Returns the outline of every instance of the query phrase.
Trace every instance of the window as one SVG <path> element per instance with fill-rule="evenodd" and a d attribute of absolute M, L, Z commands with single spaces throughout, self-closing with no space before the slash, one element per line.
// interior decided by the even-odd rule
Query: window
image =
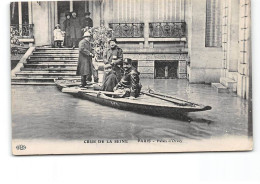
<path fill-rule="evenodd" d="M 205 46 L 208 47 L 221 47 L 222 45 L 222 38 L 221 27 L 222 29 L 221 20 L 221 0 L 207 0 L 206 5 L 206 23 L 205 42 Z"/>

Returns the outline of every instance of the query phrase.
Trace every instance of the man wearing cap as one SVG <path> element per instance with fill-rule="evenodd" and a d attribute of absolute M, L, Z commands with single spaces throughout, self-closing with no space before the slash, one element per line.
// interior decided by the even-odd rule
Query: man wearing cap
<path fill-rule="evenodd" d="M 91 18 L 90 17 L 90 12 L 86 12 L 84 15 L 84 19 L 82 21 L 82 29 L 84 30 L 85 29 L 89 29 L 93 27 L 93 22 Z"/>
<path fill-rule="evenodd" d="M 125 94 L 124 96 L 126 97 L 130 97 L 128 96 L 135 98 L 139 96 L 141 89 L 142 85 L 140 83 L 139 74 L 140 74 L 132 65 L 132 60 L 128 58 L 126 58 L 123 60 L 123 64 L 124 74 L 122 78 L 115 88 L 114 87 L 114 91 L 119 90 L 124 90 Z"/>
<path fill-rule="evenodd" d="M 110 38 L 112 39 L 108 42 L 110 46 L 110 48 L 105 52 L 104 53 L 103 57 L 105 65 L 106 64 L 110 64 L 112 65 L 112 69 L 115 71 L 118 81 L 120 81 L 122 75 L 121 75 L 123 60 L 123 53 L 122 49 L 117 46 L 117 40 L 114 38 Z"/>
<path fill-rule="evenodd" d="M 85 32 L 83 36 L 83 38 L 79 43 L 79 55 L 78 62 L 77 71 L 76 75 L 80 75 L 81 77 L 81 85 L 82 87 L 86 86 L 86 81 L 92 81 L 92 66 L 93 68 L 92 62 L 92 58 L 94 55 L 93 53 L 92 55 L 92 50 L 90 42 L 90 36 L 91 36 L 89 32 Z"/>
<path fill-rule="evenodd" d="M 75 15 L 77 15 L 76 12 L 72 12 L 72 17 L 70 19 L 70 36 L 72 43 L 72 48 L 74 48 L 78 46 L 78 42 L 82 34 L 81 33 L 81 26 L 80 19 Z"/>

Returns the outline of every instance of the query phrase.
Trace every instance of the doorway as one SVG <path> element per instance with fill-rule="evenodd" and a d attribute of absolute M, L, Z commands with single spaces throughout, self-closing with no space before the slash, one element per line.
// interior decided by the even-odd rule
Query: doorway
<path fill-rule="evenodd" d="M 155 61 L 155 78 L 158 79 L 174 79 L 178 78 L 178 61 Z"/>

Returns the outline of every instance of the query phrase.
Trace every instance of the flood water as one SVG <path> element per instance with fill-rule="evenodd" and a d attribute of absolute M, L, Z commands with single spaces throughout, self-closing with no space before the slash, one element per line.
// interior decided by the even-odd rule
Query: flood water
<path fill-rule="evenodd" d="M 188 116 L 191 121 L 186 121 L 140 114 L 132 112 L 120 110 L 100 105 L 89 101 L 76 98 L 68 94 L 61 93 L 55 86 L 26 86 L 12 85 L 12 127 L 14 139 L 41 139 L 64 140 L 104 139 L 126 139 L 130 140 L 143 139 L 174 139 L 178 140 L 189 139 L 197 139 L 212 138 L 217 136 L 230 135 L 248 135 L 248 101 L 241 99 L 234 94 L 218 93 L 210 85 L 198 84 L 190 84 L 185 80 L 178 80 L 170 79 L 166 80 L 160 79 L 155 80 L 151 79 L 142 80 L 143 90 L 147 89 L 148 86 L 156 91 L 173 95 L 197 103 L 211 106 L 212 110 L 201 112 L 188 113 Z"/>

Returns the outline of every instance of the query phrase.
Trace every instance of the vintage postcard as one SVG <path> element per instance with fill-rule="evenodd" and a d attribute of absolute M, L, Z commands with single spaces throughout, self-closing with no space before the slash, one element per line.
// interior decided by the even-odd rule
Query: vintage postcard
<path fill-rule="evenodd" d="M 249 151 L 253 149 L 252 128 L 252 68 L 251 57 L 251 0 L 90 0 L 74 1 L 22 1 L 10 3 L 11 82 L 12 92 L 12 151 L 14 155 L 57 154 L 128 153 L 185 152 L 228 151 Z"/>

